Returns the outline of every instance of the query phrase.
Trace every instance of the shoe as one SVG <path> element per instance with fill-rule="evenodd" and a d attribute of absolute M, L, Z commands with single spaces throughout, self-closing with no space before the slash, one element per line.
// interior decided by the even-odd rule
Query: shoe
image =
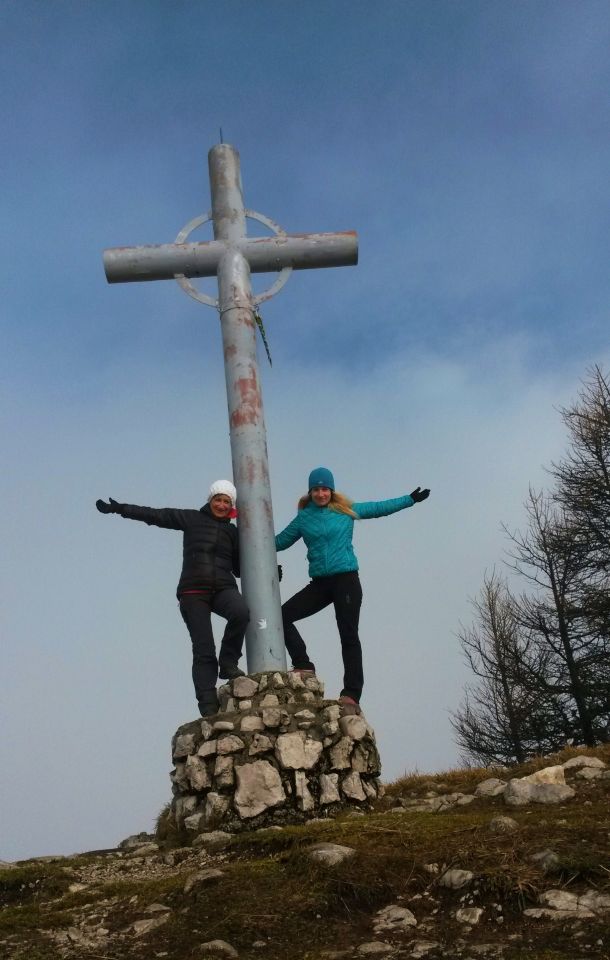
<path fill-rule="evenodd" d="M 361 715 L 361 709 L 358 702 L 350 696 L 343 695 L 338 698 L 338 702 L 343 708 L 344 715 Z"/>
<path fill-rule="evenodd" d="M 219 678 L 223 680 L 232 680 L 247 675 L 238 667 L 237 663 L 219 663 Z"/>
<path fill-rule="evenodd" d="M 304 679 L 308 677 L 315 677 L 316 673 L 314 668 L 294 668 L 289 671 L 289 673 L 301 676 Z"/>

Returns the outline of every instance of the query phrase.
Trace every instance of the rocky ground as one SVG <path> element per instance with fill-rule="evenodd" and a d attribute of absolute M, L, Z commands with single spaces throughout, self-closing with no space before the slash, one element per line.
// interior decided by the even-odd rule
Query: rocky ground
<path fill-rule="evenodd" d="M 272 960 L 354 960 L 367 957 L 532 960 L 575 960 L 610 957 L 610 746 L 593 750 L 572 750 L 510 770 L 458 770 L 434 776 L 410 775 L 388 786 L 373 812 L 352 811 L 336 818 L 233 835 L 218 830 L 200 834 L 193 845 L 185 845 L 186 837 L 166 832 L 129 838 L 118 849 L 63 857 L 46 857 L 15 864 L 0 863 L 0 957 L 9 960 L 123 960 L 127 958 L 198 960 L 208 957 Z"/>

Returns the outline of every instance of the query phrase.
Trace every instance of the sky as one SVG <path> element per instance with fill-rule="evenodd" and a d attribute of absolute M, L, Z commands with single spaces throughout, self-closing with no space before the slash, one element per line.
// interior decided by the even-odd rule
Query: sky
<path fill-rule="evenodd" d="M 222 137 L 240 151 L 245 203 L 293 232 L 358 230 L 359 266 L 297 272 L 262 312 L 274 366 L 260 355 L 276 531 L 290 522 L 313 466 L 331 467 L 339 489 L 358 501 L 398 496 L 420 485 L 432 488 L 429 500 L 397 515 L 357 525 L 355 541 L 363 587 L 364 711 L 377 734 L 386 782 L 412 770 L 436 772 L 459 764 L 450 721 L 468 679 L 457 636 L 487 571 L 501 564 L 507 544 L 501 526 L 523 527 L 528 486 L 549 484 L 545 468 L 566 449 L 559 408 L 574 399 L 587 369 L 597 362 L 608 370 L 610 101 L 610 9 L 604 0 L 434 0 L 307 0 L 76 0 L 0 3 L 0 325 L 1 538 L 0 861 L 110 847 L 132 833 L 149 829 L 170 796 L 170 739 L 178 726 L 197 717 L 190 675 L 190 645 L 174 599 L 181 561 L 181 535 L 96 513 L 97 497 L 155 506 L 199 507 L 213 479 L 232 475 L 218 314 L 186 296 L 174 282 L 107 285 L 101 264 L 104 247 L 172 242 L 183 225 L 209 208 L 207 152 Z M 328 610 L 302 625 L 329 698 L 340 692 L 342 669 L 336 626 Z M 284 600 L 308 582 L 303 542 L 282 553 Z M 257 291 L 274 278 L 255 277 Z"/>

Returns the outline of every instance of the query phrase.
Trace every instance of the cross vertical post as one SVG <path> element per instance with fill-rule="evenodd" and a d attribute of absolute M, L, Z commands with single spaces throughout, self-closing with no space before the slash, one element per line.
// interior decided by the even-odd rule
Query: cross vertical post
<path fill-rule="evenodd" d="M 251 613 L 246 637 L 248 673 L 286 669 L 286 660 L 282 626 L 265 424 L 256 350 L 255 306 L 277 293 L 293 269 L 356 265 L 358 257 L 357 235 L 352 231 L 338 233 L 288 234 L 266 217 L 244 207 L 238 151 L 229 144 L 214 145 L 208 155 L 212 208 L 209 214 L 193 219 L 178 235 L 176 243 L 114 248 L 104 251 L 104 266 L 108 283 L 175 279 L 191 297 L 219 309 L 223 345 L 233 471 L 238 498 L 242 592 Z M 251 272 L 280 272 L 280 276 L 268 291 L 253 297 L 250 279 Z M 198 291 L 188 278 L 217 276 L 218 300 Z M 185 242 L 192 230 L 208 220 L 213 223 L 214 241 L 197 243 Z M 275 236 L 247 237 L 246 218 L 256 219 L 274 231 Z"/>
<path fill-rule="evenodd" d="M 238 154 L 228 145 L 218 145 L 209 152 L 209 162 L 214 238 L 226 245 L 217 268 L 220 318 L 223 344 L 234 482 L 238 490 L 240 551 L 242 590 L 250 611 L 250 621 L 246 636 L 248 673 L 273 669 L 281 671 L 286 669 L 286 656 L 283 638 L 265 424 L 256 352 L 256 329 L 253 314 L 249 264 L 236 244 L 247 233 Z"/>

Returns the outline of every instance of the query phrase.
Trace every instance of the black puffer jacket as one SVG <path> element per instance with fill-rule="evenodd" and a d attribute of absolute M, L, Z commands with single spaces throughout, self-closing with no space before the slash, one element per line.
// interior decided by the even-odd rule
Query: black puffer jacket
<path fill-rule="evenodd" d="M 208 503 L 199 510 L 166 508 L 158 509 L 143 506 L 120 504 L 117 511 L 121 516 L 163 528 L 183 531 L 183 566 L 177 589 L 178 598 L 183 591 L 203 589 L 208 590 L 218 590 L 237 586 L 233 576 L 240 576 L 237 528 L 229 520 L 214 517 Z"/>

